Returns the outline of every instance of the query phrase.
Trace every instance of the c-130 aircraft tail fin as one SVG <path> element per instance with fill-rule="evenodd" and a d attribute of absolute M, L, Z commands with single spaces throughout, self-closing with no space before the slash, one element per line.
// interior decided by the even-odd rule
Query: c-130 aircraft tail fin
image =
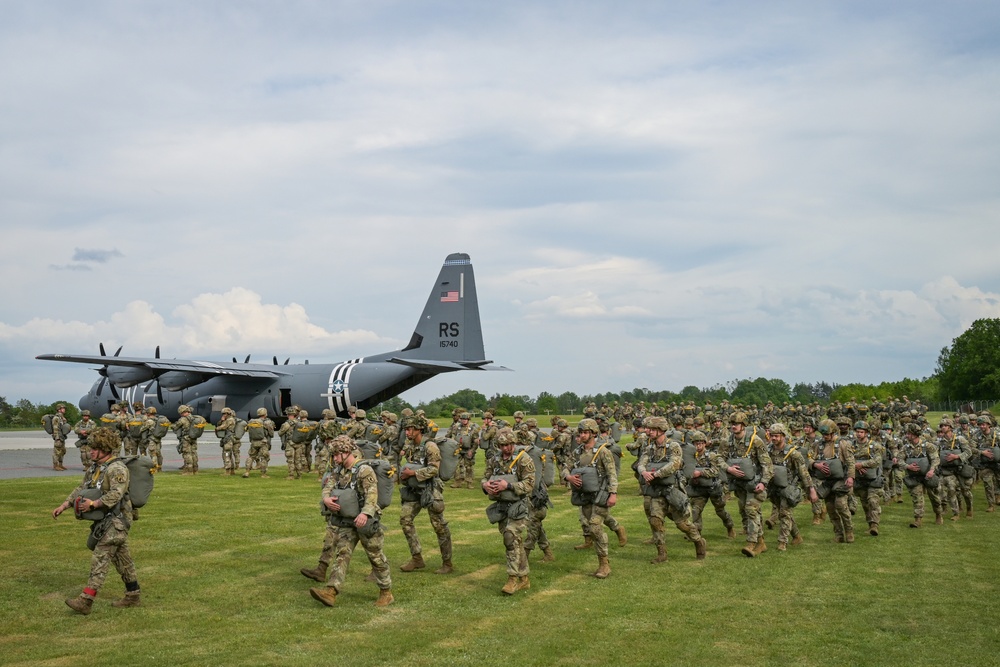
<path fill-rule="evenodd" d="M 491 361 L 486 359 L 473 269 L 469 254 L 453 253 L 446 258 L 408 345 L 388 360 L 417 368 L 437 371 L 482 369 L 487 370 L 508 370 L 501 367 L 490 367 Z"/>

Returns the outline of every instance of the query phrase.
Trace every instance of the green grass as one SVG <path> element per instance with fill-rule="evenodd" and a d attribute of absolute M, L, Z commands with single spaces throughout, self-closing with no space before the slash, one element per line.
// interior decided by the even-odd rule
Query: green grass
<path fill-rule="evenodd" d="M 62 603 L 86 584 L 90 554 L 85 547 L 86 525 L 66 513 L 56 522 L 49 516 L 73 485 L 56 478 L 4 480 L 4 543 L 0 550 L 7 572 L 0 585 L 0 665 L 162 664 L 181 665 L 589 665 L 912 665 L 987 664 L 1000 650 L 993 612 L 998 592 L 995 546 L 1000 532 L 1000 515 L 978 511 L 974 520 L 912 530 L 910 501 L 885 509 L 880 538 L 859 534 L 855 545 L 834 545 L 830 524 L 810 526 L 808 505 L 796 510 L 806 543 L 783 554 L 772 548 L 756 560 L 740 556 L 741 541 L 729 541 L 713 512 L 706 515 L 707 561 L 695 562 L 693 547 L 668 527 L 669 563 L 649 565 L 655 549 L 641 543 L 649 534 L 633 478 L 624 480 L 620 506 L 613 513 L 629 528 L 630 544 L 620 549 L 612 535 L 610 578 L 601 582 L 588 575 L 597 567 L 594 553 L 573 551 L 580 538 L 576 509 L 559 487 L 546 525 L 557 561 L 542 565 L 534 552 L 530 591 L 506 598 L 499 591 L 506 579 L 500 536 L 484 517 L 485 497 L 477 490 L 446 490 L 447 515 L 453 532 L 456 573 L 447 577 L 431 574 L 439 562 L 435 538 L 424 513 L 417 520 L 429 568 L 405 575 L 397 569 L 409 556 L 398 523 L 398 504 L 386 510 L 386 551 L 391 564 L 396 604 L 386 610 L 375 609 L 376 587 L 363 581 L 369 567 L 360 548 L 335 608 L 324 608 L 307 594 L 311 584 L 297 570 L 315 565 L 323 534 L 315 480 L 286 481 L 278 467 L 270 480 L 220 477 L 217 470 L 186 478 L 170 472 L 159 476 L 152 500 L 130 534 L 143 592 L 142 608 L 118 610 L 108 604 L 122 595 L 123 585 L 113 572 L 88 618 L 76 615 Z M 981 486 L 976 489 L 977 503 L 984 506 Z"/>

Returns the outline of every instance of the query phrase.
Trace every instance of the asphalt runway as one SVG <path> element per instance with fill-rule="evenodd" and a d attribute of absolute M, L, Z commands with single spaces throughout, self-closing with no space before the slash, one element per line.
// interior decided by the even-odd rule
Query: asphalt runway
<path fill-rule="evenodd" d="M 0 433 L 0 480 L 35 477 L 81 477 L 84 471 L 80 458 L 79 450 L 74 446 L 75 439 L 72 435 L 67 441 L 67 450 L 63 461 L 66 471 L 56 471 L 52 469 L 52 438 L 43 431 L 9 431 Z M 216 437 L 210 433 L 198 440 L 199 468 L 207 471 L 222 469 L 222 453 Z M 181 456 L 176 453 L 177 440 L 173 435 L 169 435 L 161 442 L 164 459 L 163 472 L 178 472 L 183 462 Z M 276 438 L 272 443 L 270 465 L 284 466 L 287 462 Z M 245 463 L 245 458 L 249 443 L 244 441 L 241 451 L 241 462 Z"/>

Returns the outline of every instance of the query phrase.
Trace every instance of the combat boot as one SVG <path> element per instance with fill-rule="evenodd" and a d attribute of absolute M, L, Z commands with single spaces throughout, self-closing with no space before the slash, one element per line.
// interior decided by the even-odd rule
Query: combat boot
<path fill-rule="evenodd" d="M 785 552 L 787 549 L 786 543 L 784 542 L 778 542 L 777 548 L 779 552 Z"/>
<path fill-rule="evenodd" d="M 301 574 L 306 577 L 321 583 L 325 583 L 327 579 L 328 564 L 321 562 L 314 568 L 312 569 L 303 568 L 299 570 Z"/>
<path fill-rule="evenodd" d="M 315 588 L 310 588 L 310 593 L 312 597 L 326 606 L 330 607 L 334 606 L 337 596 L 337 592 L 333 587 Z"/>
<path fill-rule="evenodd" d="M 909 527 L 914 528 L 920 528 L 922 524 L 922 518 L 920 517 L 915 517 L 913 521 L 909 524 Z"/>
<path fill-rule="evenodd" d="M 502 586 L 501 592 L 506 595 L 513 595 L 518 589 L 518 577 L 513 575 L 509 575 L 507 581 L 503 587 Z"/>
<path fill-rule="evenodd" d="M 399 568 L 403 572 L 411 572 L 415 570 L 422 569 L 426 566 L 422 556 L 418 554 L 410 557 L 412 558 L 405 563 Z"/>
<path fill-rule="evenodd" d="M 369 573 L 366 577 L 365 581 L 368 582 L 373 583 L 377 582 L 376 573 L 373 567 Z"/>
<path fill-rule="evenodd" d="M 650 561 L 651 564 L 656 564 L 666 562 L 668 559 L 666 550 L 665 545 L 659 544 L 661 545 L 657 545 L 657 554 L 655 558 Z"/>
<path fill-rule="evenodd" d="M 989 505 L 986 511 L 989 513 L 991 513 L 995 512 L 995 506 L 993 505 Z"/>
<path fill-rule="evenodd" d="M 122 599 L 120 599 L 111 603 L 111 606 L 117 608 L 136 607 L 141 606 L 140 591 L 133 591 L 129 592 L 127 591 Z"/>
<path fill-rule="evenodd" d="M 530 590 L 530 580 L 528 575 L 518 578 L 518 586 L 517 590 Z"/>
<path fill-rule="evenodd" d="M 626 530 L 623 524 L 619 524 L 615 532 L 618 537 L 619 541 L 619 547 L 623 547 L 627 545 L 627 535 Z"/>
<path fill-rule="evenodd" d="M 733 525 L 729 525 L 728 527 L 727 525 L 727 538 L 730 539 L 735 539 L 735 532 L 734 527 Z"/>
<path fill-rule="evenodd" d="M 870 523 L 869 534 L 872 536 L 879 536 L 879 523 Z"/>
<path fill-rule="evenodd" d="M 555 560 L 554 555 L 550 547 L 546 547 L 543 551 L 543 557 L 542 562 L 552 562 Z"/>
<path fill-rule="evenodd" d="M 606 579 L 611 572 L 608 557 L 599 557 L 599 567 L 593 574 L 593 576 L 599 579 Z"/>
<path fill-rule="evenodd" d="M 803 543 L 803 539 L 801 535 L 802 534 L 799 534 L 794 536 L 792 541 L 791 544 L 794 545 L 799 545 Z"/>
<path fill-rule="evenodd" d="M 966 513 L 966 518 L 972 519 L 974 515 L 972 509 L 968 509 Z"/>
<path fill-rule="evenodd" d="M 943 525 L 943 515 L 940 513 L 936 513 L 935 524 L 938 525 Z"/>
<path fill-rule="evenodd" d="M 823 520 L 822 521 L 822 516 L 819 514 L 815 514 L 813 517 L 812 521 L 812 525 L 821 525 Z"/>
<path fill-rule="evenodd" d="M 748 542 L 741 550 L 742 554 L 749 558 L 752 558 L 756 556 L 756 544 Z"/>
<path fill-rule="evenodd" d="M 263 479 L 265 478 L 269 478 L 269 476 L 266 471 L 263 471 L 261 474 L 261 478 Z"/>
<path fill-rule="evenodd" d="M 70 598 L 64 601 L 71 609 L 83 615 L 88 615 L 91 613 L 93 602 L 93 598 L 87 597 L 81 595 L 74 598 Z"/>
<path fill-rule="evenodd" d="M 696 559 L 699 560 L 703 560 L 706 558 L 707 548 L 707 541 L 703 538 L 698 539 L 700 540 L 695 541 Z"/>
<path fill-rule="evenodd" d="M 953 514 L 950 518 L 951 521 L 956 522 L 959 520 L 959 514 Z"/>
<path fill-rule="evenodd" d="M 447 574 L 451 574 L 453 571 L 453 567 L 452 562 L 449 558 L 448 560 L 444 560 L 441 567 L 434 571 L 434 574 L 440 574 L 442 575 Z"/>
<path fill-rule="evenodd" d="M 589 536 L 585 536 L 585 541 L 581 544 L 575 546 L 574 549 L 577 550 L 584 550 L 593 548 L 594 544 L 592 537 L 588 535 Z"/>
<path fill-rule="evenodd" d="M 375 607 L 384 607 L 390 605 L 394 602 L 394 598 L 391 589 L 381 589 L 379 596 L 375 603 Z"/>
<path fill-rule="evenodd" d="M 455 489 L 459 489 L 463 487 L 463 483 L 457 479 L 450 485 L 449 484 L 449 488 Z"/>
<path fill-rule="evenodd" d="M 845 533 L 845 539 L 846 543 L 852 543 L 855 541 L 855 537 L 853 531 L 854 530 L 847 530 Z"/>

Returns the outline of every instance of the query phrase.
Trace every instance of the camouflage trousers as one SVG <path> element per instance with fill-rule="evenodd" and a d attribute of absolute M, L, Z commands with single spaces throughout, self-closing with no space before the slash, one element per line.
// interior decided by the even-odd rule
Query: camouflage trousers
<path fill-rule="evenodd" d="M 883 490 L 881 487 L 871 488 L 859 485 L 854 488 L 854 494 L 860 502 L 861 506 L 865 513 L 865 519 L 869 525 L 873 524 L 877 526 L 880 522 L 882 512 L 881 503 L 883 495 Z"/>
<path fill-rule="evenodd" d="M 130 436 L 126 436 L 123 440 L 123 444 L 124 452 L 126 456 L 133 456 L 138 453 L 139 445 L 138 440 Z"/>
<path fill-rule="evenodd" d="M 527 518 L 514 520 L 506 518 L 497 523 L 504 544 L 507 569 L 507 575 L 520 577 L 529 575 L 529 568 L 527 562 L 523 537 L 528 520 Z"/>
<path fill-rule="evenodd" d="M 762 505 L 766 498 L 766 492 L 755 493 L 737 489 L 733 490 L 737 498 L 740 513 L 748 544 L 756 544 L 762 535 Z"/>
<path fill-rule="evenodd" d="M 922 518 L 925 513 L 925 495 L 930 499 L 933 511 L 936 513 L 941 513 L 942 509 L 940 496 L 938 488 L 928 486 L 923 483 L 919 483 L 909 488 L 908 486 L 913 504 L 915 518 Z"/>
<path fill-rule="evenodd" d="M 53 467 L 61 466 L 67 450 L 65 440 L 57 440 L 53 439 L 53 444 L 52 461 Z"/>
<path fill-rule="evenodd" d="M 450 530 L 444 516 L 445 504 L 442 498 L 433 501 L 427 509 L 431 525 L 436 534 L 442 559 L 449 562 L 452 557 L 452 543 Z M 414 523 L 414 519 L 420 512 L 422 508 L 419 502 L 403 502 L 400 511 L 400 525 L 407 541 L 410 552 L 413 557 L 419 556 L 423 553 L 421 545 Z"/>
<path fill-rule="evenodd" d="M 653 535 L 653 543 L 658 546 L 663 545 L 665 541 L 664 519 L 668 518 L 675 523 L 675 526 L 693 542 L 697 542 L 702 538 L 699 529 L 692 521 L 692 511 L 689 503 L 685 511 L 681 511 L 670 505 L 664 497 L 650 497 L 650 506 L 649 521 Z"/>
<path fill-rule="evenodd" d="M 146 441 L 145 448 L 147 454 L 159 468 L 162 468 L 163 461 L 162 450 L 162 442 L 161 438 L 151 437 Z"/>
<path fill-rule="evenodd" d="M 246 461 L 246 472 L 250 472 L 255 462 L 262 474 L 266 474 L 270 456 L 270 445 L 268 441 L 262 440 L 251 440 Z"/>
<path fill-rule="evenodd" d="M 950 508 L 953 515 L 958 515 L 960 510 L 958 496 L 959 480 L 956 474 L 945 474 L 941 476 L 941 481 L 939 489 L 940 499 L 940 503 L 942 510 L 946 506 Z"/>
<path fill-rule="evenodd" d="M 459 458 L 455 474 L 453 480 L 453 484 L 474 483 L 474 473 L 475 459 L 466 457 L 466 451 Z"/>
<path fill-rule="evenodd" d="M 339 527 L 328 524 L 324 544 L 324 549 L 319 562 L 332 566 L 328 578 L 327 585 L 340 593 L 356 546 L 360 542 L 374 573 L 376 584 L 380 590 L 391 589 L 391 578 L 389 565 L 384 553 L 384 531 L 381 525 L 372 537 L 365 538 L 353 527 Z"/>
<path fill-rule="evenodd" d="M 308 473 L 308 469 L 305 454 L 306 445 L 304 443 L 300 444 L 294 444 L 290 442 L 286 446 L 285 454 L 288 467 L 288 476 L 298 478 L 304 473 Z"/>
<path fill-rule="evenodd" d="M 905 474 L 904 468 L 894 467 L 885 473 L 886 484 L 884 497 L 887 501 L 897 496 L 902 496 L 905 488 L 903 481 Z"/>
<path fill-rule="evenodd" d="M 608 508 L 595 505 L 585 505 L 580 507 L 580 516 L 581 524 L 584 530 L 584 535 L 592 537 L 597 557 L 607 557 L 609 541 L 603 526 L 610 520 L 614 521 L 609 512 Z M 617 528 L 617 520 L 614 524 Z"/>
<path fill-rule="evenodd" d="M 602 518 L 603 524 L 613 531 L 617 531 L 619 527 L 619 522 L 612 516 L 607 508 L 597 508 L 603 510 Z M 579 519 L 584 537 L 591 536 L 591 521 L 589 517 L 585 515 L 584 508 L 581 506 Z M 597 532 L 603 533 L 603 530 Z"/>
<path fill-rule="evenodd" d="M 794 519 L 793 510 L 795 506 L 782 496 L 772 497 L 772 502 L 777 515 L 778 533 L 777 540 L 779 544 L 788 544 L 790 540 L 799 536 L 800 532 L 798 527 Z"/>
<path fill-rule="evenodd" d="M 549 543 L 543 522 L 547 516 L 548 507 L 544 506 L 539 509 L 529 508 L 529 512 L 527 520 L 526 535 L 524 539 L 524 547 L 525 551 L 531 551 L 537 545 L 540 549 L 544 550 L 549 548 Z"/>
<path fill-rule="evenodd" d="M 227 437 L 220 442 L 222 450 L 223 468 L 228 471 L 234 471 L 240 467 L 239 443 L 231 437 Z"/>
<path fill-rule="evenodd" d="M 318 475 L 323 476 L 329 467 L 330 457 L 329 450 L 325 445 L 315 451 L 314 459 Z"/>
<path fill-rule="evenodd" d="M 90 463 L 91 463 L 89 454 L 91 449 L 89 445 L 85 443 L 78 441 L 76 446 L 78 446 L 82 464 L 85 470 L 89 467 Z"/>
<path fill-rule="evenodd" d="M 997 504 L 996 485 L 996 474 L 994 470 L 990 468 L 984 468 L 979 471 L 979 478 L 982 480 L 987 504 L 988 507 L 993 507 Z"/>
<path fill-rule="evenodd" d="M 113 564 L 125 584 L 138 581 L 134 561 L 130 553 L 128 541 L 128 532 L 117 527 L 112 523 L 94 549 L 91 561 L 91 568 L 87 586 L 95 591 L 99 591 L 106 579 L 108 573 Z"/>
<path fill-rule="evenodd" d="M 184 463 L 184 467 L 190 472 L 197 472 L 198 468 L 198 453 L 197 451 L 198 445 L 196 440 L 184 437 L 180 440 L 180 450 Z"/>
<path fill-rule="evenodd" d="M 692 520 L 699 532 L 703 530 L 703 511 L 710 500 L 716 513 L 723 523 L 727 530 L 734 528 L 734 523 L 732 518 L 726 507 L 725 497 L 720 494 L 715 496 L 690 496 Z"/>
<path fill-rule="evenodd" d="M 833 530 L 838 541 L 842 541 L 848 534 L 853 535 L 853 519 L 849 507 L 848 494 L 832 491 L 825 497 L 825 503 L 828 515 L 833 525 Z"/>

